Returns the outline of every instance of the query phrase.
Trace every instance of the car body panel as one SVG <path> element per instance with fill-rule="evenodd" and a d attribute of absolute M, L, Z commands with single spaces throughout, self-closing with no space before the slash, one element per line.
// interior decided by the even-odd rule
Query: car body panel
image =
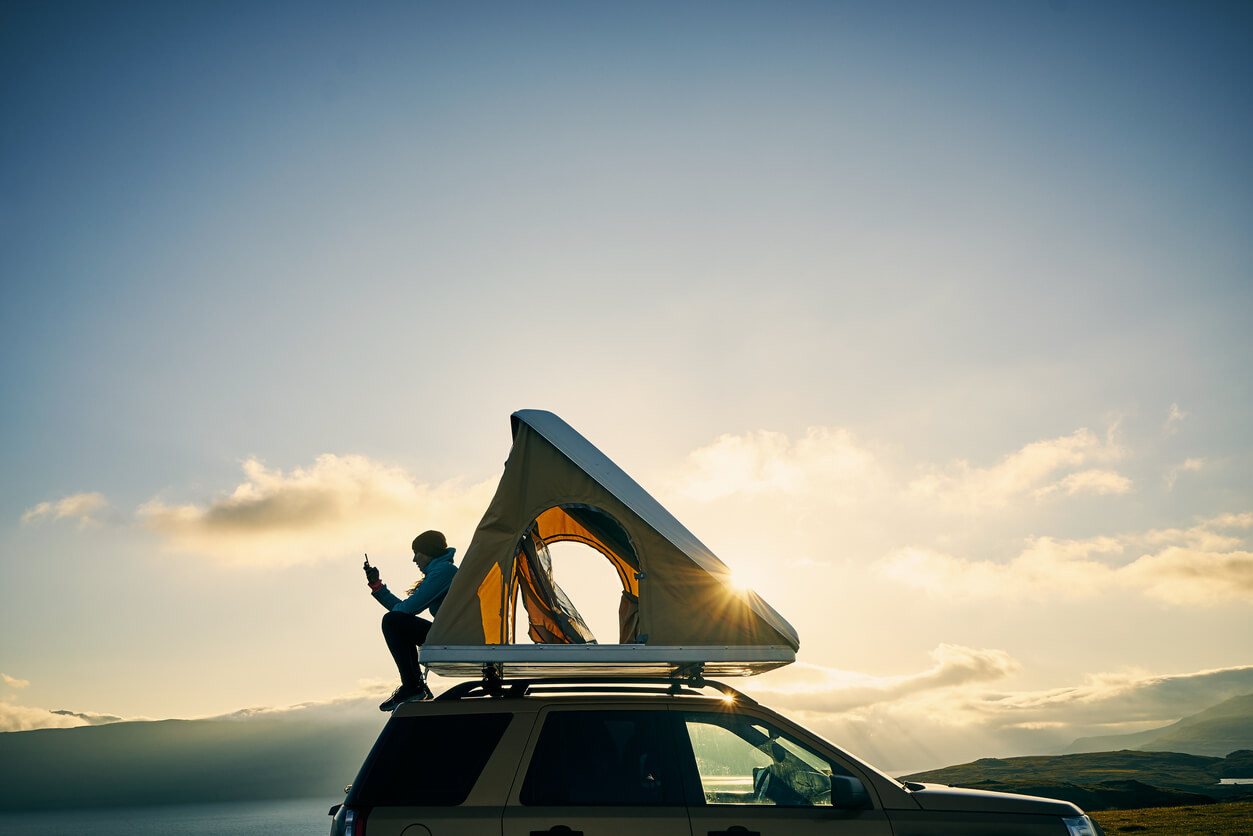
<path fill-rule="evenodd" d="M 365 836 L 529 836 L 540 833 L 597 835 L 702 836 L 727 833 L 804 836 L 809 833 L 831 836 L 1067 836 L 1062 817 L 1083 815 L 1075 805 L 1056 800 L 933 785 L 903 784 L 749 698 L 708 697 L 661 687 L 624 693 L 584 693 L 577 687 L 560 693 L 513 691 L 501 696 L 471 696 L 402 704 L 396 709 L 359 774 L 357 782 L 379 780 L 378 769 L 406 781 L 420 781 L 445 763 L 457 763 L 458 749 L 446 756 L 437 751 L 423 751 L 419 741 L 442 736 L 437 727 L 404 726 L 409 720 L 473 723 L 468 738 L 476 738 L 475 728 L 504 727 L 467 794 L 434 801 L 456 806 L 371 805 L 371 792 L 354 784 L 344 804 L 365 820 Z M 646 731 L 646 755 L 628 751 L 621 735 L 610 745 L 569 736 L 581 720 L 609 728 L 633 717 L 631 729 Z M 623 767 L 636 762 L 653 764 L 642 772 L 647 794 L 623 796 L 628 803 L 601 803 L 600 789 L 618 787 L 629 793 L 633 778 L 626 772 L 596 774 L 602 760 Z M 719 774 L 721 751 L 698 739 L 711 730 L 728 732 L 730 742 L 761 758 L 746 768 L 742 758 Z M 803 789 L 803 796 L 767 794 L 768 779 Z M 593 791 L 580 799 L 553 788 L 576 785 L 582 779 Z M 584 755 L 556 768 L 564 753 L 582 748 Z M 399 749 L 382 745 L 389 738 L 418 742 Z M 343 834 L 344 809 L 332 825 L 332 836 Z M 467 735 L 442 731 L 444 740 L 466 740 Z M 552 717 L 553 738 L 544 742 Z"/>
<path fill-rule="evenodd" d="M 1041 814 L 1059 816 L 1081 816 L 1079 808 L 1069 802 L 1032 796 L 931 784 L 924 784 L 922 788 L 911 793 L 912 797 L 923 810 Z"/>

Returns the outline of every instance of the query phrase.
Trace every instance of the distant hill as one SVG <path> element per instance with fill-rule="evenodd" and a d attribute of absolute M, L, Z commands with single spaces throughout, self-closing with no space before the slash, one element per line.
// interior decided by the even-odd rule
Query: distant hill
<path fill-rule="evenodd" d="M 0 811 L 146 805 L 327 796 L 332 803 L 341 799 L 345 785 L 350 783 L 386 719 L 372 706 L 348 705 L 329 713 L 324 707 L 214 719 L 116 723 L 93 726 L 0 733 Z"/>
<path fill-rule="evenodd" d="M 1054 797 L 1074 802 L 1087 810 L 1124 809 L 1158 806 L 1179 806 L 1242 799 L 1249 794 L 1247 787 L 1224 787 L 1218 782 L 1225 777 L 1245 777 L 1253 773 L 1253 751 L 1236 751 L 1228 759 L 1180 753 L 1124 751 L 1008 758 L 1004 759 L 988 758 L 965 764 L 903 776 L 904 780 Z"/>
<path fill-rule="evenodd" d="M 1164 727 L 1132 734 L 1080 738 L 1065 749 L 1064 753 L 1098 752 L 1125 749 L 1176 752 L 1221 757 L 1235 750 L 1253 749 L 1253 694 L 1233 698 L 1201 712 Z"/>

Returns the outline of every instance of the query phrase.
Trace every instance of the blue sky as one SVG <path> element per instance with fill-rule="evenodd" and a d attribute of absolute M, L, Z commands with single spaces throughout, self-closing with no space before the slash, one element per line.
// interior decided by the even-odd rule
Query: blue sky
<path fill-rule="evenodd" d="M 1251 347 L 1250 11 L 1241 3 L 265 3 L 6 3 L 0 11 L 0 387 L 1 670 L 12 682 L 0 706 L 29 725 L 57 707 L 125 716 L 189 716 L 331 698 L 392 676 L 354 555 L 368 550 L 391 576 L 405 573 L 406 532 L 441 526 L 464 548 L 507 454 L 509 412 L 522 407 L 554 410 L 620 463 L 800 628 L 806 673 L 770 686 L 785 703 L 808 688 L 843 706 L 852 683 L 924 683 L 810 720 L 833 733 L 982 692 L 1035 694 L 1105 682 L 1196 681 L 1198 709 L 1220 694 L 1209 672 L 1245 667 L 1251 649 Z"/>

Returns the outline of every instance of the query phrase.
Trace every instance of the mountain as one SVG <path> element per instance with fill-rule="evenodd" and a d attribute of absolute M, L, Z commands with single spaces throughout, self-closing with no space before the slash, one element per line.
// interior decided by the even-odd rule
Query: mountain
<path fill-rule="evenodd" d="M 1224 800 L 1242 799 L 1249 794 L 1247 787 L 1222 786 L 1219 782 L 1223 777 L 1245 777 L 1253 773 L 1253 751 L 1238 751 L 1225 758 L 1192 755 L 1183 753 L 1122 750 L 1110 752 L 1007 758 L 985 758 L 970 763 L 903 776 L 903 780 L 1047 796 L 1071 801 L 1088 810 L 1192 805 Z"/>
<path fill-rule="evenodd" d="M 345 785 L 351 782 L 387 718 L 366 703 L 275 712 L 245 712 L 218 719 L 149 721 L 0 733 L 0 811 L 126 806 L 309 797 L 323 796 L 332 802 L 341 799 Z"/>
<path fill-rule="evenodd" d="M 1062 753 L 1096 752 L 1129 749 L 1185 753 L 1221 757 L 1239 749 L 1253 749 L 1253 693 L 1231 699 L 1165 727 L 1132 734 L 1079 738 Z"/>
<path fill-rule="evenodd" d="M 1219 785 L 1222 778 L 1253 778 L 1253 694 L 1236 697 L 1164 727 L 1134 734 L 1079 738 L 1060 755 L 1000 759 L 988 758 L 969 763 L 905 776 L 908 780 L 1063 798 L 1089 810 L 1185 805 L 1249 797 L 1249 788 Z"/>

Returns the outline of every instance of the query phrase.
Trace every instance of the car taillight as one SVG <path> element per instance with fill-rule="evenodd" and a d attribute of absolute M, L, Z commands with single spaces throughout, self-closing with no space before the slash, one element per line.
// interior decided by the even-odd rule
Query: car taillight
<path fill-rule="evenodd" d="M 346 806 L 343 811 L 344 813 L 344 821 L 343 836 L 364 836 L 366 819 L 368 808 L 355 808 Z"/>

